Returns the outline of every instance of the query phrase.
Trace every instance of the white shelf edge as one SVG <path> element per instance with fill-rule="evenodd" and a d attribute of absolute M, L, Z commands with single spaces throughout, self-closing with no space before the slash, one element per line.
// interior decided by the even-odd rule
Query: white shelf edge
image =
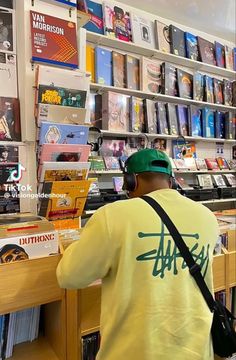
<path fill-rule="evenodd" d="M 180 135 L 174 135 L 158 134 L 146 133 L 126 132 L 119 132 L 107 130 L 101 130 L 102 134 L 106 136 L 128 137 L 137 137 L 146 136 L 149 138 L 153 139 L 157 138 L 161 138 L 173 140 L 177 139 Z M 235 140 L 222 139 L 216 138 L 193 137 L 189 136 L 185 136 L 185 140 L 192 140 L 202 142 L 214 142 L 231 143 L 235 143 Z"/>
<path fill-rule="evenodd" d="M 139 90 L 134 90 L 130 89 L 111 86 L 94 83 L 90 83 L 90 89 L 98 91 L 98 93 L 101 93 L 105 91 L 111 91 L 120 93 L 132 96 L 139 96 L 144 98 L 148 98 L 154 100 L 179 104 L 186 105 L 196 105 L 200 107 L 202 107 L 202 106 L 211 108 L 216 109 L 228 111 L 235 111 L 236 109 L 235 107 L 212 103 L 197 101 L 197 100 L 181 98 L 176 96 L 176 97 L 163 94 L 156 93 L 146 92 Z"/>
<path fill-rule="evenodd" d="M 177 174 L 201 174 L 205 173 L 213 175 L 214 174 L 234 173 L 236 172 L 236 170 L 196 170 L 181 170 L 173 169 L 174 173 Z M 103 171 L 91 171 L 90 170 L 89 175 L 106 175 L 121 174 L 122 176 L 123 172 L 120 170 L 105 170 Z"/>
<path fill-rule="evenodd" d="M 91 32 L 87 31 L 87 41 L 93 43 L 97 45 L 101 45 L 110 47 L 129 52 L 137 55 L 141 55 L 154 58 L 165 61 L 170 62 L 176 65 L 179 65 L 193 69 L 197 71 L 201 71 L 228 78 L 234 80 L 236 75 L 236 72 L 228 69 L 223 68 L 197 61 L 182 57 L 172 54 L 162 52 L 159 50 L 146 48 L 131 42 L 124 42 L 117 39 L 110 38 L 104 35 L 98 34 Z"/>
<path fill-rule="evenodd" d="M 122 174 L 122 171 L 120 170 L 106 170 L 102 171 L 103 170 L 99 171 L 89 171 L 89 175 L 101 175 L 105 174 L 103 175 L 110 174 Z"/>
<path fill-rule="evenodd" d="M 236 201 L 236 198 L 228 198 L 226 199 L 216 199 L 201 201 L 199 201 L 200 203 L 205 204 L 210 203 L 208 204 L 213 203 L 228 202 L 232 202 Z"/>

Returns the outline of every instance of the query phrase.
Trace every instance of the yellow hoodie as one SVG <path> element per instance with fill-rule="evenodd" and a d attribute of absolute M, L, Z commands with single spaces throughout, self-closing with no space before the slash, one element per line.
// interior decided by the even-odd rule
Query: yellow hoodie
<path fill-rule="evenodd" d="M 84 229 L 80 240 L 67 248 L 57 270 L 57 275 L 60 286 L 67 288 L 83 288 L 98 278 L 102 278 L 101 346 L 97 360 L 213 360 L 213 354 L 210 334 L 212 315 L 187 267 L 166 228 L 151 207 L 141 199 L 136 198 L 109 204 L 97 210 Z M 202 272 L 208 285 L 212 291 L 212 267 L 213 251 L 218 235 L 218 226 L 214 215 L 205 207 L 184 197 L 172 189 L 156 190 L 149 194 L 163 206 L 185 240 L 195 260 L 202 268 Z"/>

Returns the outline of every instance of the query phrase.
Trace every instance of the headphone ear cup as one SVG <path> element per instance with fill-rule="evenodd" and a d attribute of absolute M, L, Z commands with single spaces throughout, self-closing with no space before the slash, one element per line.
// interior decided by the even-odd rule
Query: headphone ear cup
<path fill-rule="evenodd" d="M 92 143 L 91 150 L 91 151 L 98 152 L 100 147 L 98 143 Z"/>
<path fill-rule="evenodd" d="M 136 189 L 137 185 L 136 177 L 135 174 L 131 173 L 132 174 L 126 173 L 124 173 L 124 190 L 130 191 L 134 191 Z"/>

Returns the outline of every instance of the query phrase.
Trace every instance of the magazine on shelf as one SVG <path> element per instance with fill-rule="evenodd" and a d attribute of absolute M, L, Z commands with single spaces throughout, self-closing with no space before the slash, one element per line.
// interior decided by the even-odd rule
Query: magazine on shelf
<path fill-rule="evenodd" d="M 120 165 L 117 157 L 111 156 L 104 156 L 104 161 L 106 168 L 106 170 L 120 170 Z"/>
<path fill-rule="evenodd" d="M 197 170 L 196 163 L 195 159 L 192 157 L 186 158 L 188 157 L 184 158 L 184 161 L 187 169 L 192 171 L 196 171 Z"/>
<path fill-rule="evenodd" d="M 205 160 L 207 167 L 208 170 L 219 170 L 219 167 L 216 159 L 214 158 L 206 158 Z"/>
<path fill-rule="evenodd" d="M 236 178 L 234 174 L 224 174 L 224 176 L 226 180 L 228 185 L 234 187 L 236 187 Z"/>
<path fill-rule="evenodd" d="M 90 170 L 93 171 L 103 171 L 105 170 L 105 166 L 104 159 L 102 156 L 89 156 L 88 162 L 89 160 L 90 164 Z"/>
<path fill-rule="evenodd" d="M 179 140 L 173 140 L 172 142 L 173 158 L 177 159 L 181 159 L 186 157 L 190 157 L 196 158 L 196 146 L 195 142 L 191 141 L 184 141 L 181 139 Z M 185 155 L 184 153 L 185 151 Z"/>
<path fill-rule="evenodd" d="M 21 132 L 20 115 L 19 100 L 15 98 L 0 97 L 0 141 L 21 141 Z"/>
<path fill-rule="evenodd" d="M 132 39 L 130 21 L 130 16 L 129 12 L 125 9 L 125 6 L 119 6 L 115 3 L 109 1 L 104 1 L 103 4 L 104 29 L 104 33 L 109 37 L 114 38 L 128 42 L 133 40 Z"/>
<path fill-rule="evenodd" d="M 2 7 L 0 2 L 0 18 L 2 21 L 1 27 L 0 46 L 0 52 L 4 52 L 14 54 L 16 54 L 16 32 L 15 15 L 15 11 L 11 9 Z"/>
<path fill-rule="evenodd" d="M 187 170 L 187 169 L 184 159 L 173 159 L 175 166 L 176 169 L 179 170 Z"/>
<path fill-rule="evenodd" d="M 16 55 L 12 54 L 7 54 L 3 52 L 0 51 L 0 97 L 4 97 L 17 98 L 18 94 L 17 87 L 17 78 L 16 59 Z"/>
<path fill-rule="evenodd" d="M 123 192 L 123 186 L 124 178 L 122 177 L 112 177 L 114 191 L 116 191 L 118 193 Z"/>
<path fill-rule="evenodd" d="M 223 170 L 227 169 L 227 170 L 229 169 L 228 164 L 225 158 L 221 157 L 217 157 L 216 160 L 220 169 L 222 170 L 223 168 Z"/>
<path fill-rule="evenodd" d="M 132 41 L 137 44 L 148 48 L 155 49 L 156 47 L 155 37 L 154 30 L 154 22 L 142 16 L 140 16 L 132 12 L 131 11 L 130 19 L 131 23 L 132 35 Z"/>
<path fill-rule="evenodd" d="M 195 159 L 197 170 L 207 170 L 207 166 L 205 160 L 206 159 L 197 158 Z"/>
<path fill-rule="evenodd" d="M 89 128 L 88 126 L 79 125 L 61 124 L 46 122 L 42 122 L 39 133 L 39 145 L 46 144 L 82 144 L 86 145 L 88 140 L 88 136 Z"/>

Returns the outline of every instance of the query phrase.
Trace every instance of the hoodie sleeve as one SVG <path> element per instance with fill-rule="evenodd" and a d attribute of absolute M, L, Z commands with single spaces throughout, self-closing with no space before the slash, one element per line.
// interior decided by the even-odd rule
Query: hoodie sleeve
<path fill-rule="evenodd" d="M 57 268 L 57 277 L 60 288 L 77 289 L 85 287 L 96 280 L 105 277 L 111 267 L 113 255 L 113 250 L 111 244 L 107 222 L 106 211 L 105 206 L 96 211 L 87 223 L 81 234 L 81 238 L 66 249 L 60 262 Z"/>

